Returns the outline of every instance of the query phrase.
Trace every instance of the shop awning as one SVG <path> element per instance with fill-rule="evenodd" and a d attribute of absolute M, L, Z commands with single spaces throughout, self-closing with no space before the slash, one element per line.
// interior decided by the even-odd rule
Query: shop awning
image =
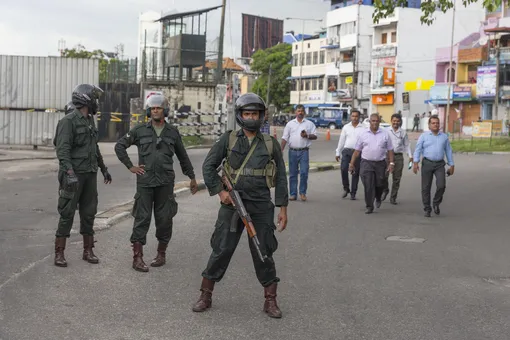
<path fill-rule="evenodd" d="M 302 79 L 306 79 L 319 78 L 324 77 L 323 73 L 322 75 L 310 75 L 306 76 L 304 75 L 300 77 L 301 76 L 292 77 L 292 76 L 285 78 L 288 80 Z"/>

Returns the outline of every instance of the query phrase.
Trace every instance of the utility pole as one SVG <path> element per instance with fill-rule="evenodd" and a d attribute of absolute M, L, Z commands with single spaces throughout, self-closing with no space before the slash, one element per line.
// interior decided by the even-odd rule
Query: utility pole
<path fill-rule="evenodd" d="M 495 114 L 492 115 L 491 120 L 493 120 L 498 119 L 499 105 L 499 81 L 500 77 L 499 73 L 500 69 L 500 37 L 497 33 L 496 52 L 496 74 L 495 103 Z"/>
<path fill-rule="evenodd" d="M 357 33 L 356 38 L 356 45 L 353 51 L 353 58 L 354 56 L 353 65 L 353 86 L 352 101 L 351 110 L 359 107 L 359 102 L 357 101 L 358 87 L 358 81 L 359 83 L 358 77 L 359 63 L 358 52 L 359 42 L 360 30 L 359 26 L 360 20 L 360 6 L 358 3 L 357 10 L 357 14 L 356 29 Z"/>
<path fill-rule="evenodd" d="M 444 131 L 447 135 L 449 131 L 448 129 L 449 121 L 450 101 L 452 101 L 451 95 L 452 75 L 453 54 L 454 44 L 454 38 L 455 18 L 456 8 L 455 1 L 453 6 L 452 23 L 451 41 L 450 52 L 450 58 L 448 76 L 448 82 L 447 103 L 447 107 L 445 115 Z M 456 76 L 457 78 L 457 72 L 455 72 Z"/>
<path fill-rule="evenodd" d="M 219 46 L 218 49 L 218 56 L 216 72 L 216 82 L 217 84 L 222 83 L 222 63 L 223 55 L 224 39 L 225 19 L 226 1 L 228 0 L 223 0 L 222 3 L 221 21 L 220 26 Z"/>

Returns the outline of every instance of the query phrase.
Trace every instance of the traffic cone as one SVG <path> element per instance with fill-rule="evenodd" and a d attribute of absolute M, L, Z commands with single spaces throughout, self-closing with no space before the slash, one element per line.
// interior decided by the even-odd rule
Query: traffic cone
<path fill-rule="evenodd" d="M 274 134 L 273 136 L 276 140 L 277 138 L 277 131 L 275 126 L 274 129 Z"/>
<path fill-rule="evenodd" d="M 329 141 L 331 138 L 330 129 L 328 129 L 326 136 L 326 140 Z"/>

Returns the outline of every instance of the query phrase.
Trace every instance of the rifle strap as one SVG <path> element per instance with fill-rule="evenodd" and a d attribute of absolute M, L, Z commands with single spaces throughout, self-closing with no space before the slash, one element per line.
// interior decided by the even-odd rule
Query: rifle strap
<path fill-rule="evenodd" d="M 233 183 L 234 186 L 237 182 L 247 163 L 251 157 L 255 149 L 259 139 L 255 138 L 248 153 L 240 167 L 237 171 L 238 171 Z"/>

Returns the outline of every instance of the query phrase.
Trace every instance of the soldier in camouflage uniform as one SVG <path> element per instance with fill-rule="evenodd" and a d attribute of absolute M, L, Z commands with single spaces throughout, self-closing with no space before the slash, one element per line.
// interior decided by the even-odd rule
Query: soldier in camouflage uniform
<path fill-rule="evenodd" d="M 285 230 L 287 222 L 288 188 L 285 164 L 278 141 L 271 136 L 260 132 L 260 128 L 266 112 L 265 102 L 252 92 L 239 97 L 236 103 L 236 121 L 242 127 L 237 131 L 227 131 L 211 149 L 203 164 L 203 174 L 205 183 L 211 196 L 216 195 L 220 197 L 221 204 L 211 240 L 212 252 L 207 265 L 202 274 L 201 296 L 192 308 L 194 312 L 202 312 L 211 307 L 213 286 L 223 278 L 242 234 L 244 226 L 232 205 L 229 193 L 225 189 L 216 169 L 223 163 L 229 177 L 237 179 L 233 181 L 234 189 L 239 191 L 244 204 L 253 221 L 260 243 L 261 252 L 269 258 L 262 263 L 252 243 L 249 243 L 251 253 L 257 277 L 264 289 L 265 301 L 263 310 L 272 318 L 281 318 L 282 314 L 276 302 L 276 295 L 278 278 L 272 254 L 277 250 L 278 243 L 274 234 L 275 229 L 274 216 L 275 206 L 281 208 L 278 217 L 279 231 Z M 275 205 L 271 200 L 271 187 L 275 187 Z"/>
<path fill-rule="evenodd" d="M 66 114 L 58 123 L 54 143 L 59 164 L 59 171 L 58 176 L 59 188 L 58 211 L 60 215 L 55 243 L 55 256 L 54 265 L 62 267 L 68 266 L 64 254 L 66 240 L 70 235 L 76 209 L 79 202 L 80 232 L 83 236 L 83 260 L 95 264 L 99 262 L 93 251 L 94 243 L 94 232 L 93 227 L 98 203 L 97 180 L 97 171 L 99 167 L 103 173 L 105 185 L 111 183 L 112 179 L 104 162 L 98 144 L 98 136 L 93 117 L 98 111 L 98 99 L 103 91 L 94 85 L 81 84 L 74 89 L 72 95 L 72 104 L 74 108 L 72 112 Z"/>
<path fill-rule="evenodd" d="M 143 260 L 143 247 L 146 243 L 146 236 L 150 226 L 153 208 L 154 210 L 156 229 L 156 237 L 159 242 L 157 250 L 157 255 L 151 263 L 151 267 L 160 267 L 166 263 L 166 250 L 172 235 L 173 222 L 172 218 L 177 214 L 178 206 L 174 194 L 175 173 L 173 167 L 173 155 L 177 155 L 183 173 L 191 179 L 190 186 L 193 195 L 199 190 L 192 165 L 185 148 L 180 133 L 175 127 L 165 122 L 164 118 L 168 115 L 168 100 L 162 95 L 154 94 L 147 99 L 147 116 L 152 119 L 147 123 L 139 124 L 117 142 L 115 149 L 118 158 L 132 173 L 137 175 L 137 189 L 132 213 L 135 220 L 132 234 L 130 239 L 133 246 L 133 269 L 148 273 L 149 269 Z M 135 144 L 138 148 L 138 167 L 132 164 L 126 149 Z"/>

